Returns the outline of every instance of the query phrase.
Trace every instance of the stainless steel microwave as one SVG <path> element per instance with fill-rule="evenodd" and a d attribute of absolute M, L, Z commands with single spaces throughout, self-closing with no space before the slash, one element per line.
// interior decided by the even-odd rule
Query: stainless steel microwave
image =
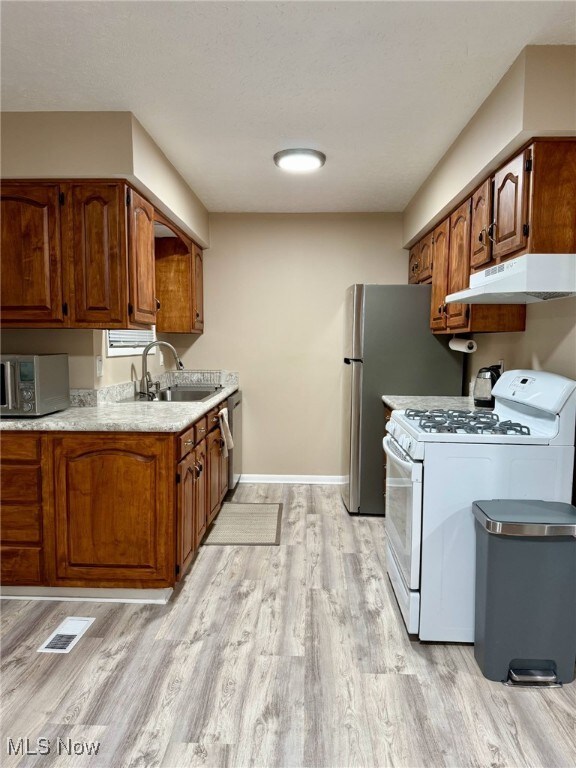
<path fill-rule="evenodd" d="M 0 415 L 4 417 L 28 417 L 39 416 L 68 408 L 70 404 L 70 396 L 68 362 L 68 354 L 52 354 L 30 355 L 6 354 L 0 356 Z"/>

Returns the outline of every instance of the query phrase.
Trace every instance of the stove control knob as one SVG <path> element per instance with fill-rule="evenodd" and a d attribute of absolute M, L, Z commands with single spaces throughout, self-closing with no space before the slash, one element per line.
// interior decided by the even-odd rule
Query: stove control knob
<path fill-rule="evenodd" d="M 33 391 L 30 389 L 23 389 L 21 392 L 24 401 L 31 401 L 33 398 Z"/>
<path fill-rule="evenodd" d="M 405 446 L 405 448 L 409 453 L 412 449 L 413 445 L 413 443 L 412 439 L 408 438 L 407 438 Z"/>
<path fill-rule="evenodd" d="M 31 406 L 33 405 L 29 402 L 23 404 L 23 410 L 26 412 L 31 411 L 33 406 Z"/>

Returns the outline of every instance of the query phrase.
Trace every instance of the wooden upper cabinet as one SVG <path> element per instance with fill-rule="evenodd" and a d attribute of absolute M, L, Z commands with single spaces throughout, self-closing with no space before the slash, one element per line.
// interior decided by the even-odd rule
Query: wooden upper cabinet
<path fill-rule="evenodd" d="M 413 284 L 422 283 L 431 281 L 432 275 L 433 250 L 432 245 L 432 233 L 431 233 L 411 248 L 409 258 L 409 278 L 408 283 Z"/>
<path fill-rule="evenodd" d="M 62 278 L 60 219 L 60 190 L 57 184 L 19 183 L 2 183 L 1 194 L 1 250 L 2 264 L 1 287 L 1 308 L 3 324 L 23 327 L 36 325 L 55 327 L 66 325 Z"/>
<path fill-rule="evenodd" d="M 204 310 L 203 287 L 203 251 L 198 246 L 194 245 L 194 319 L 193 323 L 194 331 L 198 332 L 202 332 L 204 328 Z"/>
<path fill-rule="evenodd" d="M 130 279 L 129 283 L 130 319 L 133 324 L 148 326 L 155 323 L 157 304 L 155 285 L 154 228 L 154 207 L 132 189 L 130 193 L 129 214 L 130 223 L 129 232 L 129 269 Z"/>
<path fill-rule="evenodd" d="M 156 288 L 159 305 L 157 316 L 157 330 L 161 332 L 178 333 L 203 333 L 202 251 L 192 240 L 167 222 L 161 215 L 156 214 L 156 225 L 163 236 L 157 236 L 155 242 L 155 262 Z M 173 231 L 174 236 L 165 236 L 167 226 Z"/>
<path fill-rule="evenodd" d="M 99 326 L 108 328 L 121 327 L 127 316 L 125 197 L 125 187 L 116 183 L 70 184 L 69 193 L 70 202 L 66 209 L 72 233 L 67 241 L 72 249 L 70 259 L 74 298 L 71 305 L 71 324 L 91 327 Z"/>
<path fill-rule="evenodd" d="M 445 298 L 447 293 L 449 254 L 449 241 L 450 225 L 448 218 L 438 225 L 432 234 L 433 265 L 432 280 L 431 311 L 430 323 L 432 330 L 441 331 L 446 330 L 446 315 Z"/>
<path fill-rule="evenodd" d="M 409 284 L 417 284 L 419 281 L 419 258 L 421 243 L 419 242 L 410 249 L 409 256 L 409 269 L 408 280 Z"/>
<path fill-rule="evenodd" d="M 554 141 L 535 141 L 532 147 L 532 173 L 528 215 L 529 237 L 529 251 L 536 253 L 576 253 L 576 140 L 572 139 Z"/>
<path fill-rule="evenodd" d="M 470 233 L 471 211 L 471 200 L 467 199 L 450 217 L 450 233 L 447 294 L 455 293 L 468 287 L 469 283 L 470 259 Z M 468 305 L 451 303 L 447 307 L 447 328 L 451 330 L 467 329 L 469 318 Z"/>
<path fill-rule="evenodd" d="M 492 235 L 493 239 L 493 257 L 499 259 L 510 256 L 526 249 L 528 237 L 528 227 L 527 216 L 529 185 L 527 177 L 531 166 L 531 150 L 529 148 L 511 160 L 494 175 L 494 222 Z"/>
<path fill-rule="evenodd" d="M 488 178 L 475 192 L 472 197 L 471 222 L 471 244 L 470 263 L 471 271 L 482 268 L 489 264 L 492 259 L 492 248 L 489 234 L 491 222 L 492 206 L 492 180 Z"/>
<path fill-rule="evenodd" d="M 419 278 L 418 282 L 422 283 L 430 281 L 432 277 L 433 251 L 433 236 L 431 233 L 420 242 L 419 265 Z"/>

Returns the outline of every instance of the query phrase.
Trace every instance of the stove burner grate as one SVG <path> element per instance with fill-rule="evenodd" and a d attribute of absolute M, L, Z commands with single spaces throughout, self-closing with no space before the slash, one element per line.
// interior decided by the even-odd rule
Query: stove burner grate
<path fill-rule="evenodd" d="M 472 411 L 456 409 L 432 409 L 428 410 L 416 409 L 407 409 L 405 413 L 406 417 L 414 421 L 418 420 L 419 426 L 423 431 L 429 433 L 452 434 L 457 433 L 485 435 L 530 435 L 530 430 L 527 426 L 507 420 L 501 423 L 497 414 L 483 410 Z"/>

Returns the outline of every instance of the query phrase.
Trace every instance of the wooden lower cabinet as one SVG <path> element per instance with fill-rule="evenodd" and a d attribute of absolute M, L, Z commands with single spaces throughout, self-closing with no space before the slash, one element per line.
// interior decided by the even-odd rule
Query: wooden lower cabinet
<path fill-rule="evenodd" d="M 180 434 L 117 433 L 2 433 L 0 547 L 2 584 L 118 588 L 159 588 L 172 586 L 185 575 L 211 522 L 219 511 L 228 486 L 228 458 L 223 456 L 223 442 L 219 426 L 214 426 L 207 436 L 207 417 L 203 417 Z"/>
<path fill-rule="evenodd" d="M 54 585 L 66 585 L 114 587 L 160 587 L 173 585 L 175 574 L 173 495 L 174 483 L 173 441 L 170 436 L 162 437 L 143 434 L 119 434 L 94 435 L 72 434 L 54 439 L 54 472 L 55 488 L 53 530 L 56 560 Z"/>
<path fill-rule="evenodd" d="M 207 453 L 208 475 L 207 479 L 208 493 L 208 525 L 212 522 L 220 508 L 228 489 L 228 456 L 224 454 L 224 442 L 219 425 L 209 433 L 207 440 Z"/>
<path fill-rule="evenodd" d="M 0 465 L 0 484 L 1 494 L 0 517 L 0 568 L 2 585 L 42 585 L 45 581 L 43 539 L 43 514 L 49 493 L 47 472 L 43 472 L 42 459 L 42 438 L 36 434 L 2 433 L 2 459 Z"/>

